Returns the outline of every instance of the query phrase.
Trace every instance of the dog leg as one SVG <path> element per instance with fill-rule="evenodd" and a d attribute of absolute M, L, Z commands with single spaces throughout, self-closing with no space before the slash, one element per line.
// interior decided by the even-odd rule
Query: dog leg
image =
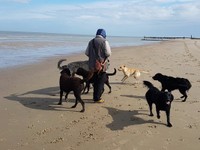
<path fill-rule="evenodd" d="M 103 87 L 101 94 L 102 95 L 103 94 L 105 89 Z"/>
<path fill-rule="evenodd" d="M 75 108 L 77 106 L 78 102 L 77 98 L 76 97 L 75 104 L 70 108 Z"/>
<path fill-rule="evenodd" d="M 82 94 L 85 94 L 86 86 L 87 88 L 87 82 L 83 89 Z"/>
<path fill-rule="evenodd" d="M 124 82 L 128 77 L 129 76 L 124 76 L 121 81 Z"/>
<path fill-rule="evenodd" d="M 81 98 L 80 96 L 78 100 L 80 102 L 82 106 L 82 110 L 79 112 L 85 112 L 85 104 Z"/>
<path fill-rule="evenodd" d="M 184 90 L 179 90 L 180 92 L 183 96 L 179 97 L 182 98 L 183 98 L 185 99 L 181 101 L 184 102 L 185 102 L 188 96 L 187 95 L 186 91 Z"/>
<path fill-rule="evenodd" d="M 149 102 L 149 106 L 150 114 L 149 116 L 154 116 L 152 110 L 152 103 L 150 104 Z"/>
<path fill-rule="evenodd" d="M 169 127 L 172 127 L 172 124 L 170 122 L 170 110 L 166 110 L 167 123 L 168 128 Z"/>
<path fill-rule="evenodd" d="M 139 84 L 139 79 L 138 78 L 134 78 L 136 79 L 135 84 Z"/>
<path fill-rule="evenodd" d="M 89 91 L 90 87 L 90 83 L 88 82 L 86 82 L 85 90 L 87 87 L 87 91 L 85 93 L 86 95 Z"/>
<path fill-rule="evenodd" d="M 108 86 L 109 90 L 108 94 L 109 93 L 111 93 L 111 87 L 109 83 L 107 81 L 106 84 Z"/>
<path fill-rule="evenodd" d="M 78 91 L 73 91 L 74 93 L 75 99 L 76 97 L 75 104 L 70 108 L 75 108 L 77 106 L 78 102 L 78 97 L 80 97 L 81 93 L 77 92 Z"/>
<path fill-rule="evenodd" d="M 111 93 L 111 87 L 109 83 L 108 82 L 107 80 L 105 83 L 109 88 L 109 92 L 107 93 Z"/>
<path fill-rule="evenodd" d="M 157 118 L 160 119 L 160 111 L 156 106 Z"/>
<path fill-rule="evenodd" d="M 75 105 L 70 108 L 75 108 L 77 106 L 78 102 L 80 102 L 82 106 L 82 110 L 79 112 L 84 112 L 85 110 L 85 105 L 82 99 L 81 98 L 81 91 L 74 91 L 74 95 L 76 98 Z"/>
<path fill-rule="evenodd" d="M 187 98 L 187 94 L 186 96 L 182 96 L 179 98 L 183 98 L 185 99 L 181 101 L 184 102 L 185 102 Z"/>
<path fill-rule="evenodd" d="M 60 99 L 58 105 L 62 105 L 62 100 L 63 92 L 64 91 L 60 90 Z"/>
<path fill-rule="evenodd" d="M 69 92 L 67 92 L 65 96 L 65 101 L 68 102 L 68 100 L 67 100 Z"/>

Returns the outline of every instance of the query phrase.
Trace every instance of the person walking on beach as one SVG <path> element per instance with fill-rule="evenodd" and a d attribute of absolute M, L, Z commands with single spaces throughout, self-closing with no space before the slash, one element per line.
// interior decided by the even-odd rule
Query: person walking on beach
<path fill-rule="evenodd" d="M 104 82 L 106 79 L 106 72 L 108 65 L 108 58 L 111 54 L 111 49 L 109 43 L 106 39 L 106 31 L 103 29 L 98 29 L 96 33 L 96 37 L 89 41 L 85 54 L 89 57 L 89 69 L 94 71 L 94 76 L 93 74 L 94 81 L 93 88 L 93 98 L 94 102 L 102 103 L 105 100 L 101 99 L 102 92 L 104 91 Z M 99 60 L 100 60 L 103 65 L 104 63 L 102 70 L 100 71 L 95 71 L 96 61 Z"/>

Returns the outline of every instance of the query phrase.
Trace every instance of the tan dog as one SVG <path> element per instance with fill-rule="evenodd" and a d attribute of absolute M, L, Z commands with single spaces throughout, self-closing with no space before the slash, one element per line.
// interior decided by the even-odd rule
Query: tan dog
<path fill-rule="evenodd" d="M 141 75 L 141 72 L 145 73 L 149 73 L 146 71 L 141 70 L 134 68 L 129 68 L 124 65 L 121 65 L 118 69 L 118 70 L 123 72 L 124 74 L 124 76 L 121 81 L 124 82 L 128 77 L 132 76 L 136 79 L 138 80 Z"/>

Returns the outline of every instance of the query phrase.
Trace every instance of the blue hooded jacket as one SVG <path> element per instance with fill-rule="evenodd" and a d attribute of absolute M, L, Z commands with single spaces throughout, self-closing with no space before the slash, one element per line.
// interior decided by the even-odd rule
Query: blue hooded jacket
<path fill-rule="evenodd" d="M 100 35 L 104 38 L 106 39 L 106 31 L 103 29 L 98 29 L 96 33 L 96 35 Z"/>

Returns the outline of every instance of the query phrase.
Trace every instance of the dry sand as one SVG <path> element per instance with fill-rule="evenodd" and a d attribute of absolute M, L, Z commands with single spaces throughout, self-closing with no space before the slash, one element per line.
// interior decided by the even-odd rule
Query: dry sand
<path fill-rule="evenodd" d="M 70 108 L 74 102 L 74 98 L 72 94 L 68 95 L 70 100 L 68 103 L 64 102 L 61 106 L 57 105 L 59 99 L 58 88 L 59 71 L 56 67 L 58 59 L 67 58 L 68 62 L 88 59 L 84 54 L 52 58 L 39 63 L 11 69 L 5 69 L 0 71 L 0 116 L 1 120 L 0 129 L 0 150 L 26 150 L 30 149 L 37 150 L 97 150 L 189 150 L 199 150 L 200 146 L 200 101 L 199 97 L 200 85 L 200 41 L 196 40 L 177 40 L 173 41 L 167 41 L 155 44 L 135 47 L 125 47 L 112 49 L 112 56 L 110 57 L 111 65 L 108 72 L 113 72 L 113 68 L 118 68 L 122 63 L 130 67 L 136 67 L 151 72 L 148 74 L 142 74 L 139 83 L 134 85 L 136 79 L 132 78 L 127 79 L 124 84 L 120 82 L 123 76 L 122 72 L 118 72 L 115 76 L 110 77 L 110 81 L 112 88 L 112 93 L 108 95 L 108 89 L 106 85 L 103 97 L 106 103 L 100 104 L 92 103 L 92 88 L 89 94 L 81 96 L 86 104 L 86 113 L 80 113 L 81 107 L 80 103 L 75 109 Z M 156 116 L 152 117 L 148 116 L 149 112 L 148 106 L 144 96 L 147 90 L 142 84 L 143 79 L 150 81 L 160 89 L 160 83 L 152 80 L 152 76 L 159 72 L 168 75 L 188 78 L 192 84 L 187 101 L 184 104 L 179 97 L 182 95 L 177 91 L 173 91 L 175 98 L 172 104 L 171 113 L 171 118 L 172 128 L 166 127 L 166 117 L 164 112 L 161 112 L 161 119 L 157 119 Z M 155 106 L 153 110 L 155 112 Z"/>

